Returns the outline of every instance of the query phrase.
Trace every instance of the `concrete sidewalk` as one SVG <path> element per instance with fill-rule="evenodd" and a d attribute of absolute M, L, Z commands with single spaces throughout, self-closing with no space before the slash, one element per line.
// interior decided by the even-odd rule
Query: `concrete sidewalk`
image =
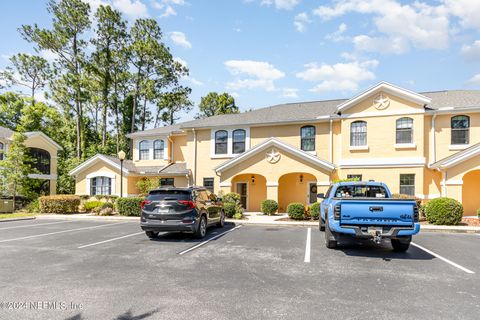
<path fill-rule="evenodd" d="M 268 216 L 258 212 L 245 212 L 245 219 L 240 220 L 232 219 L 226 219 L 227 222 L 239 224 L 265 225 L 288 226 L 303 226 L 318 227 L 318 221 L 278 221 L 281 219 L 288 218 L 288 214 L 281 214 L 272 216 Z M 132 221 L 134 222 L 139 221 L 139 217 L 115 216 L 99 216 L 85 213 L 83 214 L 71 214 L 67 215 L 49 214 L 43 214 L 36 216 L 39 219 L 60 219 L 110 221 Z M 439 226 L 427 224 L 421 224 L 421 231 L 430 232 L 468 233 L 480 233 L 480 227 L 476 226 Z"/>

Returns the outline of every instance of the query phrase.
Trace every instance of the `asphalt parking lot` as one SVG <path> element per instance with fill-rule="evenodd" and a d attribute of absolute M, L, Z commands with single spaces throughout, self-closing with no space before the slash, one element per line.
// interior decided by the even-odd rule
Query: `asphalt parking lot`
<path fill-rule="evenodd" d="M 317 228 L 238 225 L 229 224 L 223 229 L 211 228 L 205 240 L 192 239 L 188 234 L 164 233 L 156 240 L 150 240 L 140 231 L 138 222 L 100 221 L 33 220 L 0 223 L 0 319 L 186 319 L 338 319 L 394 318 L 423 319 L 477 319 L 480 312 L 480 235 L 473 234 L 422 233 L 414 238 L 414 244 L 406 253 L 393 253 L 388 242 L 379 246 L 372 243 L 348 243 L 335 250 L 325 249 L 323 235 Z"/>

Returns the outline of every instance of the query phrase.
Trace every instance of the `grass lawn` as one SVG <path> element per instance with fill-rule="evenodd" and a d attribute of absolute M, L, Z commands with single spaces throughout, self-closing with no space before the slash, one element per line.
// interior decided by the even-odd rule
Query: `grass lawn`
<path fill-rule="evenodd" d="M 0 214 L 0 220 L 3 219 L 9 219 L 16 218 L 29 217 L 37 215 L 34 213 L 13 213 L 11 214 Z"/>

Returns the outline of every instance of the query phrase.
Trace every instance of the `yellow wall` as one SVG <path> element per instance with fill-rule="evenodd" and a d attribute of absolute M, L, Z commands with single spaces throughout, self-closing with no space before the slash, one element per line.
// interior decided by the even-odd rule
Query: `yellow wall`
<path fill-rule="evenodd" d="M 261 175 L 257 174 L 242 174 L 235 177 L 232 181 L 231 191 L 234 192 L 239 193 L 236 183 L 240 182 L 244 182 L 248 184 L 247 191 L 247 211 L 260 212 L 261 202 L 267 198 L 266 178 Z M 252 175 L 254 178 L 255 182 L 252 182 Z"/>
<path fill-rule="evenodd" d="M 480 209 L 480 198 L 479 194 L 480 188 L 480 170 L 476 170 L 468 173 L 463 177 L 462 195 L 462 199 L 464 210 L 464 215 L 477 215 L 477 210 Z"/>
<path fill-rule="evenodd" d="M 281 176 L 279 180 L 278 192 L 278 196 L 279 212 L 286 212 L 288 204 L 295 202 L 303 203 L 304 205 L 308 205 L 309 195 L 309 182 L 316 182 L 316 178 L 314 175 L 306 173 L 297 172 L 295 173 L 291 173 Z M 304 176 L 303 177 L 303 181 L 300 181 L 300 175 Z"/>

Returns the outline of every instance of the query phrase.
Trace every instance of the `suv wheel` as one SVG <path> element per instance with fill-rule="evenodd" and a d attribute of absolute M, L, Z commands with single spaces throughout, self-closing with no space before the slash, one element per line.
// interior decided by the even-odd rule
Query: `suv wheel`
<path fill-rule="evenodd" d="M 159 233 L 158 231 L 147 231 L 145 232 L 148 238 L 153 239 L 157 238 Z"/>
<path fill-rule="evenodd" d="M 201 219 L 200 220 L 196 231 L 194 235 L 195 235 L 196 238 L 200 239 L 205 237 L 207 228 L 207 220 L 205 215 L 202 215 Z"/>
<path fill-rule="evenodd" d="M 224 227 L 225 221 L 225 213 L 222 211 L 221 210 L 220 216 L 220 220 L 217 224 L 217 227 L 222 228 Z"/>

